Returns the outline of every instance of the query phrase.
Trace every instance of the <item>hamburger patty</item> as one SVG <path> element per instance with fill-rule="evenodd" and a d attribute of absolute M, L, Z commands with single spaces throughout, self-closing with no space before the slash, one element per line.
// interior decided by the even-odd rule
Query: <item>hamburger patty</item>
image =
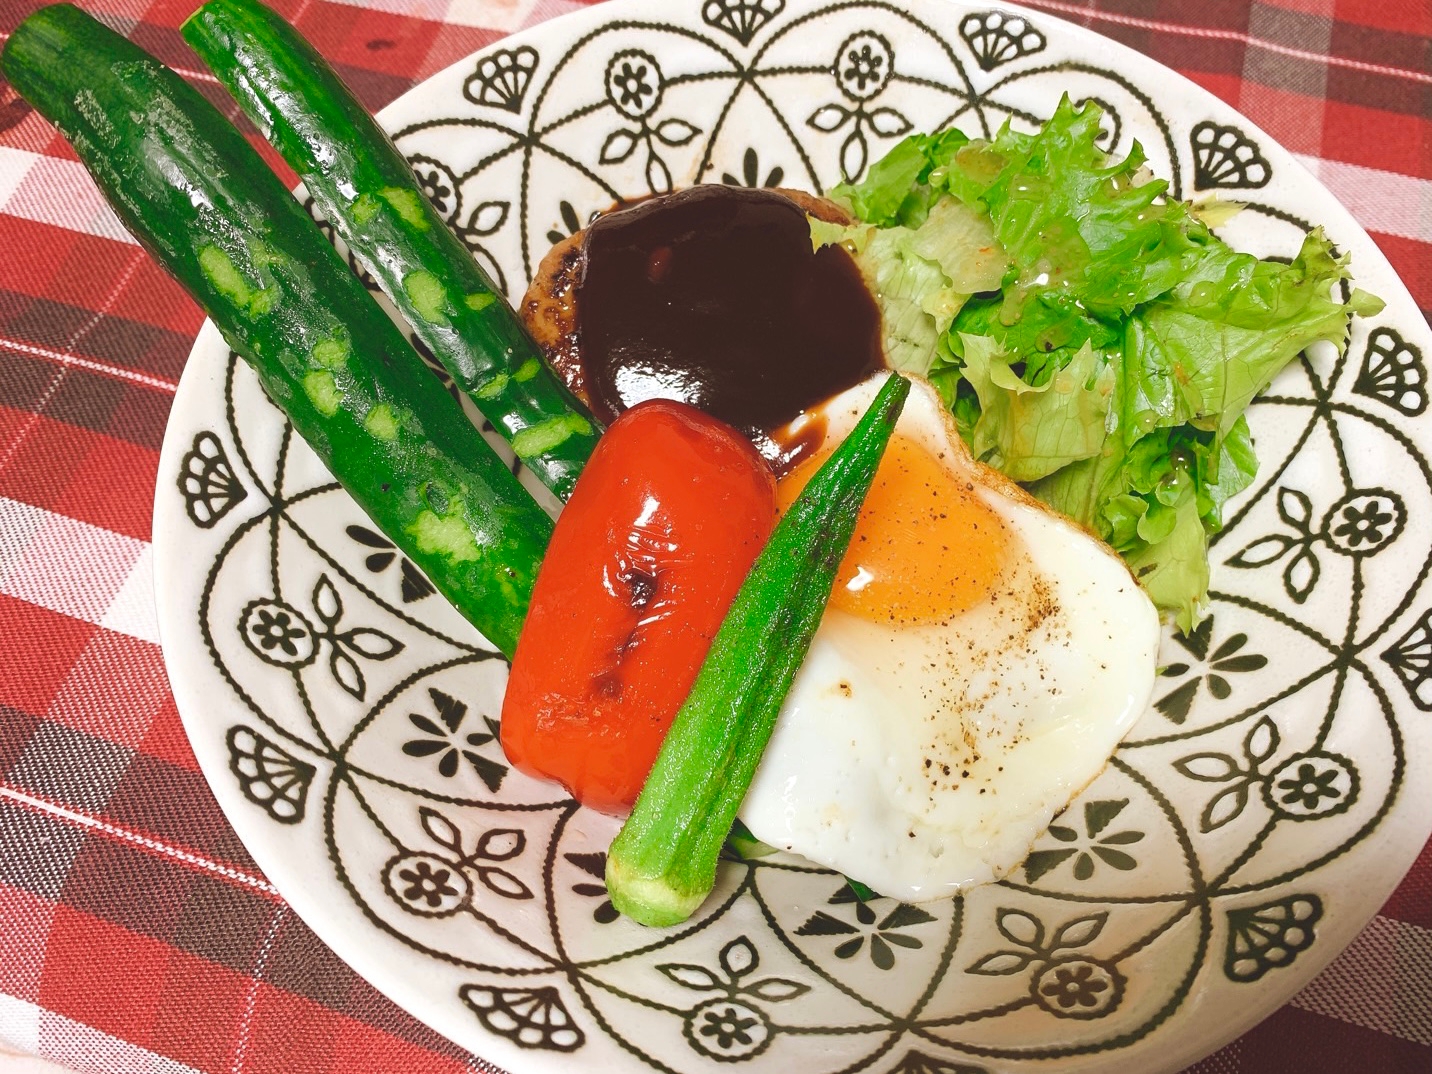
<path fill-rule="evenodd" d="M 528 330 L 543 351 L 549 364 L 580 399 L 592 409 L 599 410 L 588 390 L 580 340 L 579 294 L 587 265 L 588 228 L 583 228 L 552 247 L 544 257 L 520 305 L 520 313 Z M 780 195 L 797 206 L 803 213 L 828 222 L 847 224 L 851 222 L 849 214 L 835 202 L 800 190 L 778 188 L 768 193 Z"/>

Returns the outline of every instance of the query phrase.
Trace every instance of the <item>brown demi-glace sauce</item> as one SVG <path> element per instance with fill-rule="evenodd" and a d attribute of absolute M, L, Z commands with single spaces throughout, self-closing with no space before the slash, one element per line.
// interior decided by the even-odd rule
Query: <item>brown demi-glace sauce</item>
<path fill-rule="evenodd" d="M 744 431 L 777 469 L 784 469 L 823 437 L 816 421 L 785 428 L 796 417 L 884 366 L 879 310 L 851 256 L 833 245 L 813 252 L 804 208 L 779 192 L 713 185 L 696 187 L 600 217 L 585 230 L 580 266 L 570 265 L 572 331 L 547 350 L 569 382 L 583 394 L 595 415 L 606 423 L 643 398 L 660 397 L 686 401 Z"/>

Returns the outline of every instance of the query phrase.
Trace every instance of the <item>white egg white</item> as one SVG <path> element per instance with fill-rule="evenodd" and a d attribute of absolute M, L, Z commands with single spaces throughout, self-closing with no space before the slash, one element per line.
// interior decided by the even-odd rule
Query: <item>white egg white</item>
<path fill-rule="evenodd" d="M 1013 534 L 1017 552 L 991 599 L 943 625 L 895 628 L 829 607 L 786 702 L 740 815 L 757 839 L 843 873 L 886 895 L 909 901 L 931 900 L 1005 876 L 1020 864 L 1053 818 L 1103 769 L 1117 744 L 1150 702 L 1160 626 L 1156 610 L 1115 554 L 1076 525 L 1030 501 L 972 464 L 934 390 L 915 382 L 896 433 L 920 441 L 950 468 L 952 481 L 973 480 Z M 843 438 L 880 388 L 882 374 L 827 403 L 828 444 Z"/>

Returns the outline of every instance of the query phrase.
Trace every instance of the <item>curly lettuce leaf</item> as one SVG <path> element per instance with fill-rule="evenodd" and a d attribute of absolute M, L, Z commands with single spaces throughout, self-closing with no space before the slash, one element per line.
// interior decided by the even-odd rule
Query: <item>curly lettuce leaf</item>
<path fill-rule="evenodd" d="M 1080 460 L 1095 456 L 1102 450 L 1109 432 L 1107 425 L 1116 372 L 1086 343 L 1069 363 L 1037 387 L 1024 381 L 1010 364 L 1013 356 L 990 337 L 962 335 L 963 377 L 972 387 L 979 403 L 979 415 L 968 435 L 973 455 L 1019 482 L 1035 481 Z"/>
<path fill-rule="evenodd" d="M 1347 278 L 1347 257 L 1338 258 L 1320 228 L 1307 235 L 1297 256 L 1287 265 L 1233 252 L 1221 244 L 1210 249 L 1173 291 L 1137 311 L 1129 320 L 1125 341 L 1125 365 L 1135 374 L 1137 390 L 1125 419 L 1130 426 L 1187 424 L 1223 434 L 1285 365 L 1312 344 L 1325 340 L 1341 351 L 1346 342 L 1349 313 L 1366 315 L 1380 309 L 1380 302 L 1357 290 L 1346 304 L 1332 295 L 1333 288 Z"/>
<path fill-rule="evenodd" d="M 905 139 L 860 182 L 836 191 L 874 231 L 863 246 L 867 273 L 892 285 L 886 315 L 903 300 L 921 309 L 891 318 L 902 327 L 902 367 L 931 378 L 975 454 L 1031 488 L 1036 496 L 1098 534 L 1123 555 L 1155 602 L 1189 631 L 1203 615 L 1208 595 L 1207 538 L 1222 525 L 1223 504 L 1252 481 L 1257 465 L 1243 412 L 1282 368 L 1315 343 L 1345 347 L 1350 316 L 1374 314 L 1382 304 L 1364 292 L 1347 289 L 1347 265 L 1320 230 L 1309 234 L 1289 264 L 1231 251 L 1210 229 L 1238 206 L 1190 206 L 1167 196 L 1167 184 L 1150 176 L 1137 142 L 1124 159 L 1112 159 L 1099 148 L 1101 113 L 1093 103 L 1076 109 L 1066 97 L 1047 122 L 1031 134 L 1006 127 L 990 140 L 971 140 L 956 131 Z M 935 231 L 951 203 L 986 218 L 1004 267 L 999 282 L 968 292 L 947 324 L 935 296 L 954 289 L 954 277 L 939 257 Z"/>
<path fill-rule="evenodd" d="M 1172 509 L 1173 519 L 1168 532 L 1160 541 L 1123 553 L 1126 563 L 1149 597 L 1161 611 L 1172 614 L 1178 629 L 1186 635 L 1192 632 L 1208 613 L 1208 589 L 1210 578 L 1207 533 L 1191 497 Z"/>
<path fill-rule="evenodd" d="M 979 197 L 990 213 L 999 239 L 1008 251 L 1019 276 L 1006 292 L 1007 318 L 1032 296 L 1051 290 L 1077 296 L 1084 309 L 1098 317 L 1122 314 L 1178 285 L 1211 236 L 1181 202 L 1166 199 L 1167 183 L 1145 178 L 1143 149 L 1136 142 L 1125 159 L 1111 162 L 1097 145 L 1102 114 L 1095 105 L 1076 110 L 1066 96 L 1048 121 L 1033 135 L 1017 133 L 1006 125 L 987 148 L 1005 163 Z M 945 184 L 954 196 L 968 199 L 974 187 L 960 160 L 973 154 L 956 151 Z M 989 164 L 981 159 L 978 175 L 986 173 Z"/>
<path fill-rule="evenodd" d="M 881 306 L 886 355 L 893 368 L 924 376 L 931 371 L 938 344 L 969 297 L 976 292 L 999 288 L 1007 261 L 993 234 L 988 216 L 947 198 L 931 208 L 917 230 L 899 225 L 879 229 L 863 224 L 848 226 L 810 219 L 813 246 L 842 244 L 856 257 Z"/>
<path fill-rule="evenodd" d="M 961 147 L 969 142 L 969 138 L 955 127 L 932 135 L 918 134 L 905 138 L 870 168 L 859 184 L 841 183 L 830 192 L 831 198 L 848 206 L 858 219 L 883 228 L 895 226 L 916 227 L 923 223 L 932 203 L 940 197 L 940 192 L 929 185 L 930 174 Z"/>
<path fill-rule="evenodd" d="M 1173 616 L 1181 631 L 1190 632 L 1206 613 L 1208 580 L 1207 537 L 1221 527 L 1224 503 L 1250 484 L 1258 467 L 1246 419 L 1240 416 L 1221 439 L 1188 426 L 1159 429 L 1138 440 L 1131 451 L 1110 450 L 1066 467 L 1028 487 L 1037 498 L 1093 530 L 1122 555 L 1154 603 Z"/>

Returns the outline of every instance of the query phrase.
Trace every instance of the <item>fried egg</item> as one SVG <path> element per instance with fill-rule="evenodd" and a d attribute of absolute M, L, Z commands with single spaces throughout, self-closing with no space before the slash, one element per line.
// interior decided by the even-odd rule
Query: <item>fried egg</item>
<path fill-rule="evenodd" d="M 819 629 L 787 699 L 740 816 L 756 838 L 836 870 L 884 895 L 908 901 L 926 901 L 1001 878 L 1018 867 L 1052 819 L 1104 768 L 1115 747 L 1151 699 L 1159 634 L 1158 613 L 1117 555 L 1077 525 L 1042 506 L 998 473 L 972 460 L 934 389 L 916 380 L 869 495 Z M 883 373 L 835 397 L 822 409 L 828 432 L 818 453 L 780 482 L 779 498 L 787 505 L 864 412 L 883 382 Z"/>

